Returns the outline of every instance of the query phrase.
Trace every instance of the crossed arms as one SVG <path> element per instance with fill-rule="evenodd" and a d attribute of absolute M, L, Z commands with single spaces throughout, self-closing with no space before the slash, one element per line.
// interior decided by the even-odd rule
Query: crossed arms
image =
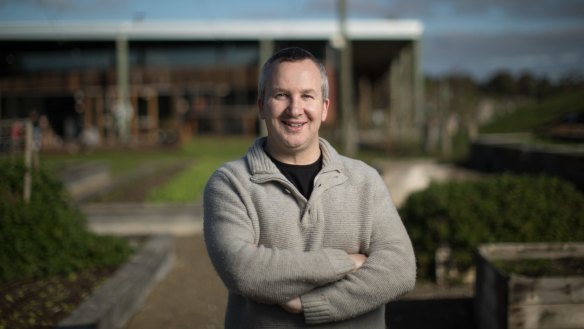
<path fill-rule="evenodd" d="M 227 172 L 218 171 L 210 180 L 205 191 L 205 237 L 210 257 L 218 273 L 230 291 L 259 303 L 279 305 L 291 313 L 304 313 L 305 321 L 310 324 L 323 323 L 348 319 L 373 310 L 413 288 L 415 280 L 415 264 L 411 244 L 399 217 L 389 201 L 389 195 L 384 186 L 376 187 L 373 213 L 384 216 L 374 220 L 368 250 L 362 250 L 363 254 L 351 254 L 339 249 L 325 248 L 308 252 L 289 249 L 270 248 L 257 243 L 258 222 L 252 219 L 253 209 L 249 209 L 254 203 L 251 196 L 242 192 L 246 188 Z M 286 238 L 284 231 L 282 236 L 273 239 Z"/>

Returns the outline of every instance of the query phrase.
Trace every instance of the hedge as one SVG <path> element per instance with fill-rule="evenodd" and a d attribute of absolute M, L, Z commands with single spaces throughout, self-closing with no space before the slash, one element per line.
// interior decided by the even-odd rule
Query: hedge
<path fill-rule="evenodd" d="M 569 182 L 546 176 L 536 176 L 501 174 L 474 181 L 433 183 L 428 189 L 411 194 L 399 211 L 402 216 L 415 248 L 418 264 L 419 277 L 428 279 L 433 277 L 435 251 L 442 244 L 448 245 L 452 251 L 451 266 L 463 271 L 473 267 L 475 249 L 479 244 L 499 242 L 551 242 L 584 241 L 584 195 Z"/>
<path fill-rule="evenodd" d="M 87 230 L 85 218 L 73 204 L 61 183 L 43 169 L 34 170 L 32 177 L 32 195 L 29 203 L 23 202 L 23 178 L 25 171 L 22 161 L 11 159 L 0 159 L 0 265 L 0 283 L 27 278 L 44 277 L 51 275 L 72 273 L 83 269 L 113 267 L 123 263 L 133 251 L 125 240 L 117 237 L 96 235 Z"/>

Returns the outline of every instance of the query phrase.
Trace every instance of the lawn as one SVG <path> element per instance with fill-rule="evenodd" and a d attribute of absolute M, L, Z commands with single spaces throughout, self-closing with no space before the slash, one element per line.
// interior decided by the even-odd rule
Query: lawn
<path fill-rule="evenodd" d="M 151 149 L 97 150 L 91 153 L 69 154 L 42 154 L 39 161 L 49 169 L 56 170 L 63 167 L 88 162 L 102 162 L 109 165 L 114 178 L 126 175 L 140 167 L 157 164 L 169 164 L 188 161 L 192 163 L 183 171 L 167 181 L 164 185 L 151 190 L 146 198 L 147 202 L 171 202 L 186 203 L 195 201 L 199 198 L 206 182 L 212 173 L 216 169 L 223 163 L 243 156 L 253 141 L 253 137 L 199 137 L 192 140 L 180 147 Z"/>
<path fill-rule="evenodd" d="M 43 165 L 50 169 L 57 170 L 62 167 L 87 162 L 103 162 L 110 166 L 113 178 L 125 176 L 142 167 L 158 165 L 162 170 L 158 171 L 158 176 L 165 175 L 164 168 L 169 168 L 175 164 L 189 162 L 188 166 L 179 173 L 166 178 L 162 185 L 153 187 L 148 183 L 161 179 L 155 174 L 132 181 L 131 184 L 142 186 L 149 191 L 143 201 L 154 203 L 190 203 L 199 199 L 207 180 L 214 171 L 226 161 L 234 160 L 243 156 L 254 141 L 254 137 L 197 137 L 180 147 L 173 148 L 109 150 L 97 150 L 91 153 L 69 154 L 42 154 L 40 160 Z M 388 155 L 379 151 L 363 150 L 359 153 L 358 158 L 368 163 L 372 163 L 376 159 Z M 118 194 L 114 191 L 110 197 L 114 200 L 127 191 L 121 189 Z M 100 201 L 108 201 L 108 195 Z M 133 186 L 133 191 L 140 188 Z"/>
<path fill-rule="evenodd" d="M 187 203 L 199 199 L 206 183 L 211 174 L 222 164 L 227 161 L 234 160 L 243 156 L 253 141 L 251 138 L 206 138 L 193 140 L 184 147 L 181 152 L 184 157 L 195 159 L 194 164 L 173 178 L 166 184 L 160 188 L 152 190 L 146 200 L 152 202 L 176 202 Z"/>
<path fill-rule="evenodd" d="M 529 106 L 520 107 L 510 113 L 501 115 L 480 129 L 481 133 L 514 133 L 533 132 L 545 125 L 569 116 L 584 113 L 584 93 L 580 92 L 575 92 L 557 96 Z"/>

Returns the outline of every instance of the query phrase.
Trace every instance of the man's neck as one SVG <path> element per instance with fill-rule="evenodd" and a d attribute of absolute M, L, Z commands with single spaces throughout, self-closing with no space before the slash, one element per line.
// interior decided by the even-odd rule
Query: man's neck
<path fill-rule="evenodd" d="M 313 147 L 305 150 L 280 150 L 277 148 L 270 145 L 269 139 L 265 146 L 265 150 L 270 156 L 279 161 L 286 164 L 297 165 L 307 165 L 312 164 L 319 159 L 321 154 L 320 145 L 318 144 Z"/>

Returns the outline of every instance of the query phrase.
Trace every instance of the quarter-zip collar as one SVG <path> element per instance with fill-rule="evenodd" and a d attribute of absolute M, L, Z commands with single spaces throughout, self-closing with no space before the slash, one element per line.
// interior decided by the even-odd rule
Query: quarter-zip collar
<path fill-rule="evenodd" d="M 259 184 L 263 184 L 271 181 L 275 181 L 281 184 L 286 192 L 292 194 L 299 203 L 302 209 L 301 223 L 304 228 L 312 227 L 317 219 L 314 213 L 311 216 L 311 210 L 325 192 L 332 187 L 343 184 L 348 178 L 344 173 L 344 167 L 341 161 L 341 157 L 331 145 L 325 140 L 320 137 L 320 147 L 323 158 L 322 170 L 315 177 L 313 193 L 308 201 L 290 181 L 283 175 L 265 152 L 263 146 L 265 142 L 265 137 L 256 140 L 248 152 L 246 158 L 251 174 L 250 180 L 255 183 Z"/>
<path fill-rule="evenodd" d="M 269 176 L 272 179 L 277 178 L 274 176 L 282 176 L 278 169 L 265 152 L 263 146 L 266 141 L 266 137 L 261 137 L 256 140 L 249 150 L 246 159 L 252 176 L 251 179 L 256 182 L 265 181 Z M 316 179 L 318 180 L 320 176 L 331 171 L 335 171 L 339 173 L 343 173 L 343 167 L 340 160 L 340 156 L 332 146 L 324 139 L 320 137 L 319 141 L 320 147 L 323 157 L 323 161 L 322 168 Z"/>

